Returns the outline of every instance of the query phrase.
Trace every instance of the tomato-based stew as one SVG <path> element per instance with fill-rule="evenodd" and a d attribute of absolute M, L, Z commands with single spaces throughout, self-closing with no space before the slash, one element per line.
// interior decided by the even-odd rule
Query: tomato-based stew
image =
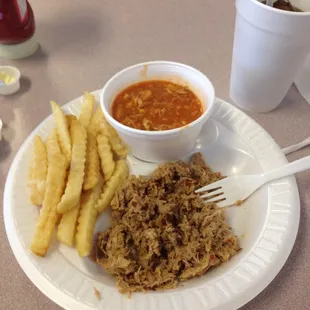
<path fill-rule="evenodd" d="M 112 108 L 112 116 L 119 122 L 130 127 L 142 130 L 153 131 L 168 130 L 178 128 L 186 125 L 192 122 L 198 118 L 203 114 L 203 106 L 198 98 L 188 87 L 179 85 L 168 81 L 156 80 L 146 81 L 131 85 L 118 94 L 113 103 Z"/>

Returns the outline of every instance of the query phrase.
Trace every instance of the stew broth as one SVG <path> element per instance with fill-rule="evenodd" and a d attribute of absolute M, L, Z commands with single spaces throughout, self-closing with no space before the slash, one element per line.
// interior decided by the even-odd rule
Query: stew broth
<path fill-rule="evenodd" d="M 142 130 L 153 131 L 168 130 L 184 126 L 194 121 L 203 114 L 203 108 L 201 103 L 197 96 L 187 87 L 183 86 L 168 81 L 156 80 L 151 81 L 146 81 L 131 85 L 118 94 L 113 103 L 112 108 L 112 115 L 116 120 L 125 125 L 134 128 Z"/>

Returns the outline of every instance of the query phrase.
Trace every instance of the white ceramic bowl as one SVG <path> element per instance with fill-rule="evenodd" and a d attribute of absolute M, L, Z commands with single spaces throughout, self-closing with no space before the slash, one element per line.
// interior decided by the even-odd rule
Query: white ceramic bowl
<path fill-rule="evenodd" d="M 156 162 L 173 161 L 184 157 L 194 146 L 204 123 L 208 119 L 211 114 L 215 99 L 215 93 L 213 85 L 207 77 L 199 71 L 189 66 L 179 63 L 164 61 L 153 61 L 151 62 L 141 63 L 127 68 L 114 75 L 104 86 L 100 96 L 100 104 L 107 121 L 116 129 L 123 140 L 129 147 L 133 155 L 142 160 L 150 162 Z M 117 95 L 128 86 L 146 80 L 167 80 L 179 84 L 188 86 L 199 98 L 204 107 L 204 113 L 195 121 L 183 127 L 175 129 L 162 131 L 147 131 L 131 128 L 120 123 L 113 118 L 111 112 L 112 103 Z"/>

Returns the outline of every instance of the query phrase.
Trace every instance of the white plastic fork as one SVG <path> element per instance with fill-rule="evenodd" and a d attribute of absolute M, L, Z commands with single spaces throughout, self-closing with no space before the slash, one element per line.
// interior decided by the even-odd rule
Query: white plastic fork
<path fill-rule="evenodd" d="M 305 148 L 303 147 L 310 145 L 310 137 L 307 138 L 299 143 L 296 144 L 285 148 L 283 149 L 282 150 L 285 155 L 287 155 L 301 149 L 301 148 Z"/>
<path fill-rule="evenodd" d="M 202 199 L 206 202 L 212 202 L 217 203 L 219 207 L 224 207 L 241 204 L 246 199 L 253 193 L 263 185 L 270 182 L 305 170 L 310 169 L 310 155 L 282 166 L 267 173 L 256 175 L 239 175 L 231 176 L 216 182 L 203 187 L 195 191 L 196 193 L 200 193 Z"/>

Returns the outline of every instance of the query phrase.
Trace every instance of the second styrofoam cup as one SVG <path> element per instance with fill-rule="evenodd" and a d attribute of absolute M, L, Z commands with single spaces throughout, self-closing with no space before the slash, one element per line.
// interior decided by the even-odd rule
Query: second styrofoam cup
<path fill-rule="evenodd" d="M 237 12 L 235 30 L 231 77 L 230 94 L 235 104 L 244 109 L 259 112 L 268 112 L 276 108 L 284 98 L 288 90 L 292 84 L 296 75 L 301 68 L 310 52 L 310 42 L 309 38 L 310 20 L 310 2 L 307 0 L 292 0 L 291 3 L 297 7 L 308 12 L 289 12 L 273 8 L 263 4 L 257 0 L 236 0 L 236 6 Z"/>

